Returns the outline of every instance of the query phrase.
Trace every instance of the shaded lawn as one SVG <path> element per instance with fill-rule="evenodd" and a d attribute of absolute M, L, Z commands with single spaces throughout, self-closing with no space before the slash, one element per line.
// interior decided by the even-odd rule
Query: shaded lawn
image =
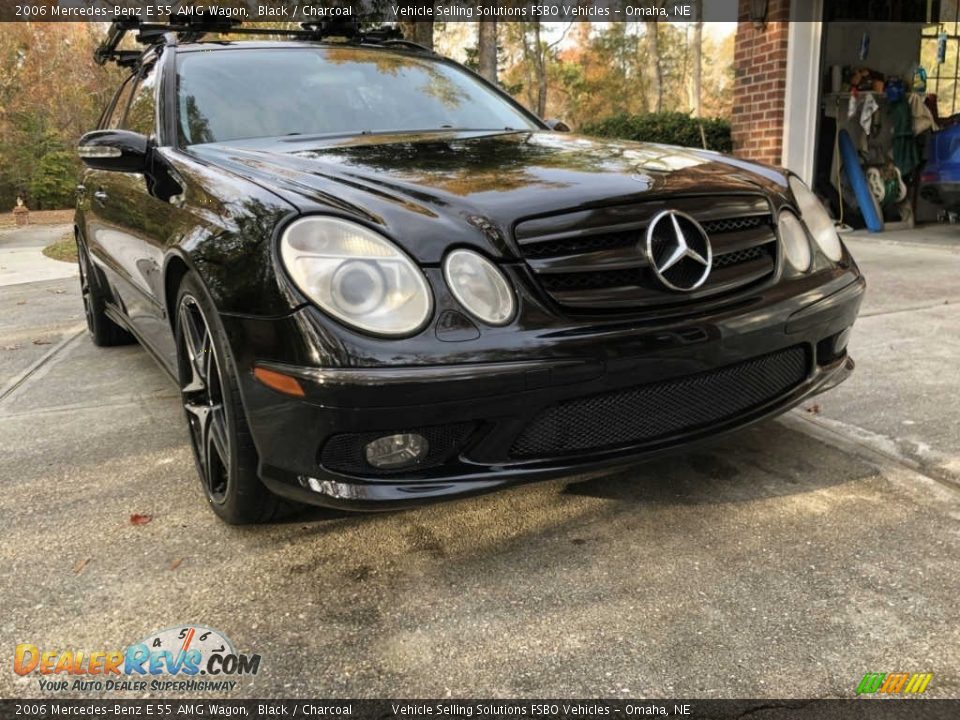
<path fill-rule="evenodd" d="M 76 243 L 73 231 L 68 231 L 57 241 L 46 246 L 42 251 L 45 256 L 56 260 L 73 263 L 77 263 L 77 250 Z"/>

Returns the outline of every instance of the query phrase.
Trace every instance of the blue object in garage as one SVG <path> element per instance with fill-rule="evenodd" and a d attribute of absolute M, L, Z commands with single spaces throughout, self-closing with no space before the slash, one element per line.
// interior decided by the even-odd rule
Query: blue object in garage
<path fill-rule="evenodd" d="M 883 231 L 883 222 L 877 210 L 855 147 L 849 133 L 842 129 L 839 133 L 839 145 L 844 171 L 850 184 L 854 191 L 860 211 L 869 231 L 874 233 Z"/>
<path fill-rule="evenodd" d="M 960 125 L 953 125 L 931 135 L 927 148 L 927 162 L 921 173 L 919 190 L 921 197 L 952 212 L 960 212 Z"/>

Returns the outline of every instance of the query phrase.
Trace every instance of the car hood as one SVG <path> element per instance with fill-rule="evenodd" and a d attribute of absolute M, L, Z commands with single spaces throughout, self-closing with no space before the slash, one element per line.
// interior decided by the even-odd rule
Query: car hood
<path fill-rule="evenodd" d="M 424 264 L 437 262 L 452 244 L 468 244 L 500 258 L 514 258 L 513 228 L 522 218 L 642 202 L 682 195 L 781 193 L 787 185 L 783 172 L 716 153 L 663 145 L 618 141 L 603 141 L 565 133 L 488 131 L 381 134 L 335 140 L 292 137 L 275 140 L 250 140 L 192 146 L 191 154 L 250 179 L 284 197 L 305 213 L 324 212 L 351 217 L 378 227 Z"/>

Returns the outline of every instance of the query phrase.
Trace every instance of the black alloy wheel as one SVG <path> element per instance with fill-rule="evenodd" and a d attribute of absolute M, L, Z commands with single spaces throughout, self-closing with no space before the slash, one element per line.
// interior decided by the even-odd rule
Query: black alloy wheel
<path fill-rule="evenodd" d="M 183 359 L 181 375 L 181 393 L 201 480 L 209 501 L 221 506 L 226 498 L 230 482 L 232 457 L 230 436 L 227 424 L 220 367 L 209 326 L 195 298 L 186 293 L 181 299 L 178 312 L 178 321 L 182 344 L 180 349 Z"/>
<path fill-rule="evenodd" d="M 80 239 L 76 238 L 79 275 L 83 306 L 88 330 L 95 345 L 103 347 L 129 344 L 135 341 L 131 334 L 108 317 L 105 312 L 108 296 L 104 288 L 105 282 L 100 280 L 98 272 L 91 260 L 85 245 Z"/>
<path fill-rule="evenodd" d="M 280 517 L 296 507 L 269 492 L 257 476 L 258 457 L 247 423 L 239 390 L 236 368 L 214 306 L 205 289 L 193 274 L 187 274 L 180 287 L 174 320 L 178 361 L 178 380 L 194 458 L 208 504 L 221 519 L 234 525 L 270 521 Z"/>

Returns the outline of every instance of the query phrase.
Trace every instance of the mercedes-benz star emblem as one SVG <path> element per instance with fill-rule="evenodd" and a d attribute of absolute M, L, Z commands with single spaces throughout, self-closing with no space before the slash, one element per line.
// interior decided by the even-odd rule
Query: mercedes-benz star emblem
<path fill-rule="evenodd" d="M 646 252 L 650 265 L 660 282 L 672 290 L 688 292 L 700 287 L 708 278 L 712 265 L 712 249 L 708 236 L 696 220 L 684 213 L 666 209 L 653 217 L 646 230 Z"/>

